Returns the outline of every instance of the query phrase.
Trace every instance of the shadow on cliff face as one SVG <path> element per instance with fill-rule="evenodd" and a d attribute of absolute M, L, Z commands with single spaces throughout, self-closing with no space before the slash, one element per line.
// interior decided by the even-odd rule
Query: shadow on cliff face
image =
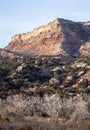
<path fill-rule="evenodd" d="M 65 32 L 64 39 L 64 41 L 62 43 L 61 48 L 64 50 L 66 54 L 71 55 L 79 55 L 80 54 L 79 50 L 82 44 L 83 45 L 84 44 L 83 40 L 80 39 L 76 34 L 69 32 Z"/>
<path fill-rule="evenodd" d="M 67 26 L 67 28 L 65 28 L 62 30 L 64 35 L 64 41 L 62 42 L 62 46 L 61 47 L 65 52 L 67 54 L 71 55 L 75 55 L 78 54 L 76 55 L 80 54 L 80 51 L 81 45 L 84 45 L 88 40 L 89 42 L 90 32 L 90 28 L 79 23 L 75 24 L 77 23 L 68 23 Z"/>
<path fill-rule="evenodd" d="M 62 43 L 61 49 L 62 48 L 66 54 L 71 55 L 79 55 L 80 54 L 79 50 L 81 45 L 79 42 L 79 44 L 77 43 Z M 79 45 L 74 45 L 77 44 Z"/>

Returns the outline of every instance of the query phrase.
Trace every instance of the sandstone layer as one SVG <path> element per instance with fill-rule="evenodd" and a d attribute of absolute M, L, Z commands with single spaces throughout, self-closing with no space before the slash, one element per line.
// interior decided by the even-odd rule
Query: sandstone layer
<path fill-rule="evenodd" d="M 16 52 L 27 55 L 27 54 L 32 55 L 55 55 L 59 54 L 72 55 L 76 55 L 80 54 L 85 55 L 90 55 L 90 22 L 76 22 L 68 20 L 58 18 L 53 21 L 54 22 L 49 23 L 46 25 L 39 27 L 35 29 L 31 32 L 20 34 L 18 34 L 14 36 L 11 38 L 11 43 L 10 41 L 9 45 L 4 49 L 9 50 L 13 52 Z"/>

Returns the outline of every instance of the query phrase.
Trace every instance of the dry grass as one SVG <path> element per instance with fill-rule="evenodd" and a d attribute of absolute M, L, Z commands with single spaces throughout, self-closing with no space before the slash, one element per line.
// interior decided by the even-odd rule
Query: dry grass
<path fill-rule="evenodd" d="M 15 121 L 10 122 L 6 121 L 0 121 L 0 130 L 90 130 L 90 121 L 88 120 L 77 120 L 79 121 L 75 120 L 74 121 L 70 120 L 66 120 L 68 121 L 62 120 L 55 120 L 57 121 L 53 120 L 43 119 L 44 120 L 39 119 L 38 121 L 38 118 L 32 118 L 31 120 L 25 121 L 20 121 L 22 122 L 18 121 L 19 122 Z"/>

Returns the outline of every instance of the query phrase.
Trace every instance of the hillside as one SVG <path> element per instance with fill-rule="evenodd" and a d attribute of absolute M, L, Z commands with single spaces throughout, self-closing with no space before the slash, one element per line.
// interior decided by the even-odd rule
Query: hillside
<path fill-rule="evenodd" d="M 15 53 L 5 49 L 0 49 L 0 61 L 6 60 L 10 58 L 21 57 L 22 57 L 22 55 L 17 53 Z"/>
<path fill-rule="evenodd" d="M 52 22 L 42 26 L 35 29 L 31 32 L 20 34 L 18 34 L 14 36 L 11 38 L 11 42 L 9 44 L 5 49 L 9 50 L 13 52 L 17 52 L 25 55 L 29 54 L 30 55 L 55 55 L 59 54 L 68 55 L 76 55 L 80 54 L 85 55 L 90 55 L 90 22 L 76 22 L 64 19 L 57 18 Z"/>
<path fill-rule="evenodd" d="M 45 93 L 49 93 L 54 94 L 58 92 L 62 95 L 62 94 L 71 95 L 76 95 L 81 92 L 85 93 L 90 93 L 90 57 L 64 57 L 57 55 L 59 56 L 50 56 L 30 57 L 24 57 L 18 58 L 20 57 L 15 58 L 0 62 L 0 80 L 1 84 L 0 91 L 0 97 L 5 98 L 11 94 L 15 94 L 19 92 L 22 93 L 27 93 L 30 95 L 36 95 L 40 94 L 42 97 L 44 94 Z M 69 59 L 69 60 L 66 59 L 70 58 Z"/>
<path fill-rule="evenodd" d="M 37 28 L 30 32 L 16 35 L 11 38 L 11 41 L 8 46 L 3 49 L 0 49 L 0 130 L 90 130 L 90 22 L 76 22 L 68 20 L 57 18 L 52 22 L 45 25 Z"/>
<path fill-rule="evenodd" d="M 54 56 L 55 55 L 52 56 L 47 56 L 31 57 L 29 56 L 13 58 L 0 62 L 0 128 L 4 129 L 9 128 L 7 129 L 12 128 L 12 130 L 22 130 L 19 128 L 26 127 L 31 125 L 34 126 L 32 130 L 36 130 L 36 126 L 38 125 L 38 127 L 47 130 L 49 128 L 52 130 L 51 123 L 54 127 L 55 125 L 55 130 L 56 130 L 57 126 L 56 124 L 58 121 L 58 125 L 61 129 L 65 128 L 69 130 L 70 124 L 72 129 L 73 130 L 75 130 L 75 128 L 79 129 L 79 126 L 82 126 L 81 122 L 83 119 L 83 125 L 85 128 L 81 130 L 87 130 L 86 128 L 89 128 L 90 118 L 90 56 L 80 56 L 68 57 L 66 56 L 64 57 L 60 55 Z M 41 122 L 39 122 L 39 119 L 41 119 Z M 79 124 L 77 126 L 77 120 Z M 50 127 L 49 126 L 48 122 L 49 124 L 50 122 Z M 46 124 L 47 122 L 47 126 L 46 128 Z M 45 125 L 45 127 L 42 126 Z M 25 129 L 28 130 L 30 129 Z"/>

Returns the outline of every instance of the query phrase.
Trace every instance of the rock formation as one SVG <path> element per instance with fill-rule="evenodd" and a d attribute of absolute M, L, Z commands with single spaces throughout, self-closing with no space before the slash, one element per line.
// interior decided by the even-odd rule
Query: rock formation
<path fill-rule="evenodd" d="M 55 55 L 59 54 L 72 55 L 76 55 L 80 54 L 85 55 L 90 55 L 90 22 L 75 22 L 68 20 L 58 18 L 53 21 L 54 22 L 49 23 L 46 25 L 39 27 L 35 29 L 31 32 L 20 34 L 18 34 L 14 36 L 11 38 L 11 42 L 9 44 L 5 49 L 13 52 L 17 52 L 22 54 L 37 55 Z"/>

